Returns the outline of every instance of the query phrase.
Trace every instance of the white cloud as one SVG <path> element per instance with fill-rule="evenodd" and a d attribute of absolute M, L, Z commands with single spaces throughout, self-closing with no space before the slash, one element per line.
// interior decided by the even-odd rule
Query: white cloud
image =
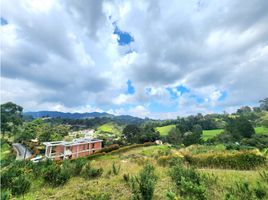
<path fill-rule="evenodd" d="M 267 47 L 268 38 L 267 15 L 268 2 L 258 0 L 241 2 L 237 0 L 217 1 L 172 1 L 167 4 L 165 0 L 139 1 L 104 1 L 69 0 L 65 1 L 49 0 L 45 1 L 33 0 L 14 1 L 4 0 L 2 4 L 2 16 L 8 21 L 7 25 L 1 26 L 2 91 L 1 92 L 2 102 L 13 101 L 22 105 L 26 110 L 47 109 L 54 109 L 66 111 L 87 110 L 110 110 L 115 113 L 132 114 L 136 116 L 167 117 L 172 117 L 200 112 L 206 113 L 221 110 L 232 110 L 240 105 L 257 103 L 257 101 L 268 96 Z M 135 40 L 128 45 L 122 46 L 118 45 L 119 36 L 114 33 L 114 22 L 122 31 L 130 33 Z M 163 113 L 151 112 L 148 105 L 153 102 L 157 102 L 163 106 Z M 127 89 L 126 81 L 130 79 L 135 89 L 135 94 L 126 94 Z M 186 94 L 182 94 L 174 88 L 179 85 L 184 85 L 191 91 Z M 168 112 L 164 110 L 165 105 L 174 105 L 174 112 Z M 173 89 L 173 94 L 177 93 L 178 99 L 171 99 L 168 87 Z M 224 91 L 227 95 L 225 101 L 218 101 Z M 117 108 L 128 106 L 129 109 Z"/>

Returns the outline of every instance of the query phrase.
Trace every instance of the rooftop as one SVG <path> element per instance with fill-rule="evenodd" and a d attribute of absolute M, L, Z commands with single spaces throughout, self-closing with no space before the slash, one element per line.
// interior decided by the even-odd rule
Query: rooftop
<path fill-rule="evenodd" d="M 102 140 L 89 138 L 79 138 L 77 139 L 73 139 L 75 140 L 68 142 L 70 141 L 58 141 L 48 142 L 44 142 L 42 143 L 46 146 L 59 146 L 57 145 L 71 146 L 79 144 L 92 143 L 98 142 L 102 142 Z"/>

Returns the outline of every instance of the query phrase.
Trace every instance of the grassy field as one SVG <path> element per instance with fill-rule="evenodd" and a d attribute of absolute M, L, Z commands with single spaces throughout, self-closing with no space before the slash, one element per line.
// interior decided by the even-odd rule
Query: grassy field
<path fill-rule="evenodd" d="M 38 199 L 93 199 L 88 196 L 90 195 L 95 194 L 109 194 L 112 199 L 120 200 L 131 199 L 131 189 L 123 179 L 123 174 L 137 175 L 144 165 L 145 161 L 150 161 L 155 167 L 158 180 L 156 185 L 153 199 L 158 200 L 167 199 L 166 195 L 168 191 L 176 191 L 174 182 L 170 178 L 168 175 L 169 171 L 169 167 L 163 167 L 158 165 L 155 158 L 159 151 L 168 149 L 168 146 L 163 145 L 159 146 L 141 147 L 127 151 L 127 152 L 114 155 L 106 155 L 95 159 L 91 161 L 92 166 L 97 168 L 102 167 L 104 171 L 103 175 L 99 178 L 87 180 L 81 177 L 74 177 L 69 180 L 68 183 L 60 187 L 52 187 L 44 184 L 41 179 L 34 180 L 30 191 L 23 197 L 18 199 L 29 199 L 33 200 Z M 252 184 L 256 184 L 259 179 L 259 170 L 246 171 L 234 170 L 212 169 L 197 169 L 204 174 L 212 174 L 218 177 L 217 183 L 209 187 L 207 194 L 207 200 L 213 199 L 223 200 L 225 195 L 227 186 L 231 186 L 237 182 L 248 181 Z M 109 172 L 112 168 L 113 163 L 118 166 L 120 165 L 120 170 L 119 175 L 111 175 Z M 179 150 L 173 149 L 171 150 L 176 153 Z"/>
<path fill-rule="evenodd" d="M 160 135 L 163 136 L 167 135 L 170 130 L 175 127 L 177 126 L 175 125 L 166 125 L 168 126 L 158 127 L 157 126 L 156 130 L 159 131 Z"/>
<path fill-rule="evenodd" d="M 206 140 L 212 138 L 217 135 L 221 133 L 222 131 L 223 133 L 223 129 L 214 129 L 212 130 L 203 130 L 203 138 L 206 142 Z M 166 125 L 168 126 L 158 127 L 155 129 L 159 131 L 161 136 L 163 136 L 167 135 L 170 130 L 177 125 Z M 268 135 L 268 128 L 267 128 L 260 126 L 261 127 L 256 127 L 255 130 L 256 134 L 264 134 Z"/>
<path fill-rule="evenodd" d="M 111 122 L 109 123 L 104 124 L 97 128 L 98 131 L 100 131 L 112 133 L 116 135 L 120 135 L 122 132 L 122 127 L 121 127 L 118 125 L 114 123 Z"/>
<path fill-rule="evenodd" d="M 256 127 L 255 130 L 256 134 L 264 134 L 268 135 L 268 128 L 262 127 L 263 126 L 259 127 Z"/>
<path fill-rule="evenodd" d="M 203 130 L 203 139 L 206 140 L 214 137 L 224 131 L 222 130 L 224 129 L 216 129 L 212 130 Z"/>

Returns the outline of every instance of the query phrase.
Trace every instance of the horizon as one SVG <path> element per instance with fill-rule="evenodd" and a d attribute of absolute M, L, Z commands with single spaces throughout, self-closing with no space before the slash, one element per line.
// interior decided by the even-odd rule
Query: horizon
<path fill-rule="evenodd" d="M 199 113 L 205 114 L 226 112 L 231 113 L 243 106 L 257 107 L 260 101 L 268 96 L 268 11 L 268 1 L 255 0 L 251 1 L 228 0 L 223 2 L 215 2 L 207 0 L 189 1 L 171 1 L 168 5 L 164 0 L 154 1 L 108 1 L 104 0 L 96 1 L 63 1 L 51 0 L 43 1 L 33 0 L 13 1 L 3 0 L 1 18 L 1 103 L 11 101 L 22 106 L 25 112 L 52 111 L 76 113 L 93 112 L 104 112 L 115 115 L 128 115 L 143 118 L 147 117 L 153 119 L 174 119 L 178 116 L 187 116 Z"/>

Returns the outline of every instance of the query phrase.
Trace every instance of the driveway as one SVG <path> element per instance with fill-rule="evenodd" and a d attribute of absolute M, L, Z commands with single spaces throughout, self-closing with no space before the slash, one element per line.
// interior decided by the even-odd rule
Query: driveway
<path fill-rule="evenodd" d="M 16 160 L 23 160 L 25 156 L 25 160 L 26 159 L 32 156 L 32 153 L 23 145 L 19 143 L 13 143 L 13 148 L 16 150 L 17 154 Z"/>

